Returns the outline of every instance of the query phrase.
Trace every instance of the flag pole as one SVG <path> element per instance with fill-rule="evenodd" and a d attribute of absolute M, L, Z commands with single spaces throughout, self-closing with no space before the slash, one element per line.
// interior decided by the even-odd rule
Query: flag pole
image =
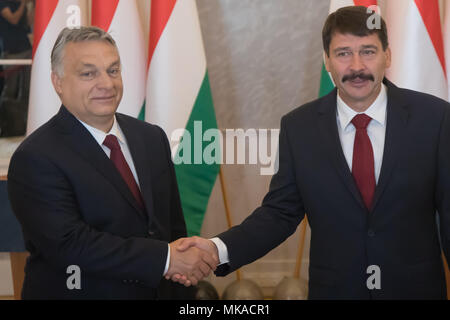
<path fill-rule="evenodd" d="M 222 169 L 222 166 L 220 166 L 219 175 L 223 199 L 225 210 L 228 227 L 229 229 L 233 226 L 229 207 L 228 203 L 228 199 L 225 184 L 224 177 Z M 241 279 L 240 269 L 236 270 L 236 277 L 239 282 Z"/>
<path fill-rule="evenodd" d="M 306 234 L 306 228 L 308 224 L 307 218 L 306 214 L 300 226 L 299 245 L 298 251 L 297 254 L 296 264 L 294 274 L 294 278 L 298 279 L 300 278 L 301 264 L 303 253 L 305 240 Z"/>

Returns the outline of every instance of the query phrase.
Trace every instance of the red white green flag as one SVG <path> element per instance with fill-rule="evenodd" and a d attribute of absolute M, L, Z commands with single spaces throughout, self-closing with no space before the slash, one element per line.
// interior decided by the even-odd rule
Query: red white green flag
<path fill-rule="evenodd" d="M 197 9 L 196 0 L 152 0 L 151 7 L 149 53 L 149 68 L 148 73 L 145 120 L 161 126 L 169 138 L 181 129 L 183 130 L 183 143 L 176 145 L 172 144 L 172 151 L 183 210 L 189 235 L 199 235 L 209 199 L 219 171 L 219 163 L 205 163 L 203 155 L 210 143 L 203 141 L 203 132 L 209 129 L 217 129 L 217 123 L 211 93 L 205 55 Z"/>
<path fill-rule="evenodd" d="M 387 77 L 398 86 L 435 95 L 446 100 L 448 96 L 444 47 L 442 35 L 439 5 L 438 0 L 412 0 L 410 1 L 389 1 L 386 5 L 386 22 L 388 25 L 388 30 L 390 46 L 392 53 L 392 65 L 387 71 Z"/>
<path fill-rule="evenodd" d="M 137 118 L 144 110 L 144 104 L 146 88 L 145 84 L 146 80 L 146 63 L 147 65 L 145 42 L 144 34 L 137 6 L 136 0 L 92 0 L 92 25 L 100 28 L 110 33 L 116 42 L 121 59 L 122 69 L 122 77 L 124 88 L 124 93 L 117 111 Z"/>
<path fill-rule="evenodd" d="M 55 91 L 51 82 L 51 63 L 50 58 L 52 49 L 57 38 L 62 29 L 68 26 L 73 27 L 86 24 L 86 13 L 83 9 L 82 0 L 36 0 L 34 30 L 33 56 L 29 101 L 29 106 L 27 126 L 27 136 L 57 113 L 61 105 L 61 101 Z"/>

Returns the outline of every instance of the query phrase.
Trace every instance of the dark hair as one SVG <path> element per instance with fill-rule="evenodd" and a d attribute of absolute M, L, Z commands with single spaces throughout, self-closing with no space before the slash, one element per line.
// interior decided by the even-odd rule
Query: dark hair
<path fill-rule="evenodd" d="M 323 28 L 322 33 L 323 47 L 328 57 L 330 54 L 330 43 L 335 33 L 350 34 L 361 37 L 367 36 L 375 33 L 378 34 L 380 40 L 384 51 L 388 48 L 388 39 L 386 23 L 382 17 L 372 11 L 369 13 L 367 8 L 363 6 L 349 6 L 338 9 L 336 12 L 330 14 L 327 19 Z M 376 28 L 370 29 L 368 26 L 368 21 L 375 13 L 378 20 L 379 17 L 380 24 L 380 28 Z"/>

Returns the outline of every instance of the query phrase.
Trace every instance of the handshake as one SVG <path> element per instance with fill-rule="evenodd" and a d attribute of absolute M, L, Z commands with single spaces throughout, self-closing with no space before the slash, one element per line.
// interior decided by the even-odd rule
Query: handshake
<path fill-rule="evenodd" d="M 168 271 L 164 276 L 167 280 L 171 280 L 177 282 L 186 286 L 197 285 L 198 281 L 208 276 L 211 271 L 215 271 L 217 266 L 219 263 L 219 257 L 218 250 L 213 241 L 195 236 L 190 238 L 181 238 L 171 243 L 170 244 L 170 261 Z"/>

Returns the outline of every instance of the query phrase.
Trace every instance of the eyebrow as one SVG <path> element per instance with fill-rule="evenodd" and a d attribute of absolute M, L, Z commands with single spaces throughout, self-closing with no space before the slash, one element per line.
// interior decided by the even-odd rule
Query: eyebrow
<path fill-rule="evenodd" d="M 82 63 L 82 68 L 97 68 L 97 66 L 93 64 L 87 63 Z M 108 69 L 115 66 L 120 66 L 120 60 L 118 60 L 112 63 L 112 64 L 108 66 Z"/>
<path fill-rule="evenodd" d="M 116 66 L 120 66 L 121 65 L 120 60 L 118 60 L 114 62 L 107 68 L 110 68 Z"/>
<path fill-rule="evenodd" d="M 87 63 L 82 63 L 82 68 L 96 68 L 96 65 Z"/>
<path fill-rule="evenodd" d="M 362 44 L 361 49 L 369 49 L 369 48 L 378 50 L 378 47 L 374 45 L 370 44 L 371 45 L 363 45 Z M 340 47 L 336 48 L 333 52 L 335 53 L 340 51 L 351 50 L 351 48 L 349 47 Z"/>
<path fill-rule="evenodd" d="M 347 50 L 351 50 L 351 48 L 349 47 L 339 47 L 333 50 L 334 53 L 341 51 Z"/>
<path fill-rule="evenodd" d="M 363 44 L 362 49 L 369 49 L 369 48 L 378 50 L 378 47 L 374 45 L 364 45 Z"/>

